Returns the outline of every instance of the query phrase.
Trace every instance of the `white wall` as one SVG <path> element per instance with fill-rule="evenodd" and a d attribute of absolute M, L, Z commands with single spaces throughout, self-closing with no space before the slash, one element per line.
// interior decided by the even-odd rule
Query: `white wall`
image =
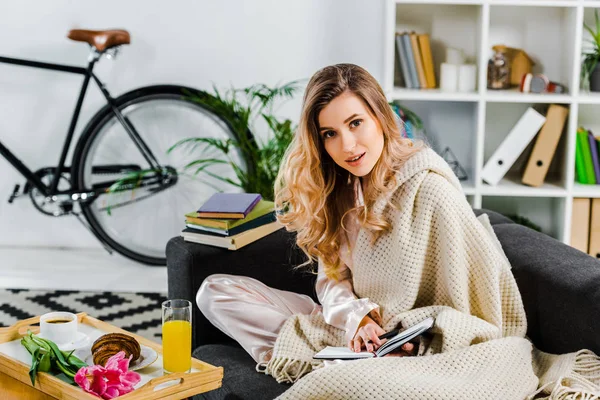
<path fill-rule="evenodd" d="M 92 29 L 125 28 L 131 33 L 131 46 L 125 46 L 116 61 L 103 59 L 96 70 L 114 96 L 136 87 L 160 83 L 178 83 L 209 90 L 213 82 L 222 89 L 232 85 L 240 87 L 256 83 L 276 84 L 298 79 L 306 79 L 320 67 L 337 62 L 351 62 L 363 66 L 382 81 L 384 0 L 298 0 L 294 1 L 260 0 L 169 1 L 147 0 L 115 1 L 21 0 L 1 3 L 0 8 L 0 55 L 81 66 L 86 62 L 89 46 L 66 39 L 67 30 L 75 28 Z M 0 140 L 21 158 L 30 169 L 35 170 L 43 166 L 56 165 L 81 81 L 81 76 L 0 64 Z M 44 216 L 35 210 L 28 198 L 19 198 L 10 206 L 7 201 L 15 183 L 24 183 L 22 178 L 8 162 L 0 158 L 0 245 L 16 246 L 101 247 L 73 217 L 55 218 Z M 103 104 L 98 90 L 93 86 L 84 104 L 76 137 L 86 122 Z M 300 94 L 282 110 L 297 121 Z"/>

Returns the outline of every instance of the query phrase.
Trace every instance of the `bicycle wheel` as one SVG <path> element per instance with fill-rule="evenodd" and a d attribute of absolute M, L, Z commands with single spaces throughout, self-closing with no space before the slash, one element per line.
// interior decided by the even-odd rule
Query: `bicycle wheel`
<path fill-rule="evenodd" d="M 235 139 L 235 135 L 226 121 L 197 103 L 184 98 L 181 86 L 152 86 L 133 91 L 116 99 L 119 110 L 132 124 L 142 139 L 162 166 L 176 172 L 176 182 L 168 188 L 156 191 L 152 186 L 101 194 L 92 201 L 81 205 L 81 210 L 96 235 L 113 249 L 127 257 L 148 265 L 166 265 L 165 251 L 168 240 L 178 235 L 185 226 L 185 214 L 194 211 L 215 192 L 221 189 L 232 192 L 242 192 L 240 188 L 203 174 L 194 174 L 194 170 L 184 172 L 184 168 L 189 162 L 202 158 L 224 159 L 224 154 L 215 149 L 202 152 L 189 146 L 179 147 L 168 153 L 169 148 L 180 140 L 195 137 L 204 137 L 224 139 Z M 124 178 L 134 170 L 150 169 L 150 165 L 111 110 L 107 106 L 91 120 L 80 139 L 74 155 L 73 173 L 82 192 L 102 185 L 102 182 L 113 182 Z M 218 164 L 210 167 L 210 172 L 218 176 L 236 180 L 234 170 L 228 164 Z M 229 155 L 237 165 L 247 168 L 238 149 L 233 147 Z M 128 166 L 124 168 L 109 168 L 115 166 Z M 208 94 L 185 88 L 197 93 Z"/>

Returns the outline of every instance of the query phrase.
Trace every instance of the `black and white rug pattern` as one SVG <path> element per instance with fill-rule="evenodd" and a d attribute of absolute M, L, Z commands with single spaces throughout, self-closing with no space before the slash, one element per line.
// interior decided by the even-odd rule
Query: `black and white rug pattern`
<path fill-rule="evenodd" d="M 10 326 L 21 320 L 54 311 L 66 311 L 75 313 L 84 312 L 91 316 L 161 344 L 161 303 L 166 300 L 166 293 L 127 293 L 105 292 L 91 292 L 56 290 L 0 289 L 0 327 Z"/>

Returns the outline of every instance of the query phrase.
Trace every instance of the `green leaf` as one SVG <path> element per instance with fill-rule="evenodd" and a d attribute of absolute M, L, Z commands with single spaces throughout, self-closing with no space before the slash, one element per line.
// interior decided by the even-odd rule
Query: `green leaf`
<path fill-rule="evenodd" d="M 30 354 L 34 354 L 35 351 L 39 351 L 39 345 L 37 344 L 31 339 L 30 334 L 23 336 L 20 342 L 27 350 Z"/>
<path fill-rule="evenodd" d="M 595 9 L 595 19 L 596 33 L 597 34 L 593 35 L 596 39 L 596 41 L 600 48 L 600 21 L 598 13 L 598 9 Z"/>
<path fill-rule="evenodd" d="M 39 362 L 38 369 L 38 371 L 45 372 L 49 372 L 51 368 L 51 357 L 50 353 L 45 352 L 41 358 Z"/>
<path fill-rule="evenodd" d="M 40 359 L 39 358 L 39 348 L 37 348 L 34 352 L 32 356 L 32 363 L 29 372 L 30 379 L 33 387 L 34 385 L 35 387 L 35 381 L 37 374 L 38 367 Z"/>
<path fill-rule="evenodd" d="M 63 354 L 68 363 L 78 371 L 80 368 L 89 366 L 88 365 L 88 364 L 83 361 L 73 354 L 75 350 L 73 350 L 69 352 L 62 351 Z"/>
<path fill-rule="evenodd" d="M 187 164 L 182 168 L 187 169 L 199 165 L 205 165 L 201 168 L 204 168 L 211 165 L 218 164 L 228 164 L 228 162 L 220 159 L 202 159 L 200 160 L 196 160 L 191 162 Z"/>

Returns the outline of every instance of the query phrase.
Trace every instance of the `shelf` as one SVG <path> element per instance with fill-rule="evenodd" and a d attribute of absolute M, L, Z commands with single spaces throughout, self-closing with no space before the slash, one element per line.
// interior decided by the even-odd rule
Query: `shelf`
<path fill-rule="evenodd" d="M 574 97 L 569 94 L 553 94 L 545 93 L 539 94 L 523 93 L 516 89 L 506 90 L 488 90 L 482 95 L 476 92 L 455 92 L 443 91 L 439 89 L 408 89 L 399 87 L 395 87 L 391 94 L 393 100 L 435 101 L 464 102 L 475 102 L 481 99 L 488 102 L 525 103 L 556 103 L 569 104 L 574 102 Z M 583 96 L 579 97 L 581 103 L 600 104 L 600 92 L 599 94 Z"/>
<path fill-rule="evenodd" d="M 495 5 L 519 6 L 530 7 L 528 6 L 539 7 L 575 7 L 582 3 L 587 7 L 592 6 L 587 3 L 593 3 L 600 4 L 600 1 L 561 0 L 453 0 L 395 0 L 395 4 L 441 4 L 464 5 L 482 5 L 487 4 L 497 6 Z"/>
<path fill-rule="evenodd" d="M 523 184 L 515 178 L 504 178 L 496 186 L 492 186 L 486 183 L 483 183 L 480 189 L 481 195 L 488 196 L 499 196 L 522 197 L 567 197 L 567 191 L 560 183 L 546 182 L 541 187 L 531 187 Z"/>
<path fill-rule="evenodd" d="M 573 102 L 573 96 L 566 94 L 557 94 L 543 93 L 539 94 L 535 93 L 523 93 L 516 89 L 509 90 L 487 90 L 483 97 L 485 101 L 492 102 L 523 103 L 529 103 L 533 104 L 538 103 L 560 103 L 569 104 Z"/>
<path fill-rule="evenodd" d="M 451 3 L 446 1 L 438 3 L 416 3 L 396 2 L 392 7 L 395 11 L 395 16 L 391 22 L 395 34 L 407 32 L 414 32 L 418 34 L 428 34 L 436 83 L 439 87 L 441 64 L 446 60 L 448 48 L 453 48 L 461 52 L 465 62 L 471 64 L 475 64 L 477 72 L 479 68 L 478 64 L 480 49 L 482 7 L 472 2 Z M 406 76 L 410 74 L 403 70 L 399 64 L 398 47 L 395 35 L 391 35 L 391 49 L 395 52 L 390 54 L 393 67 L 392 71 L 393 77 L 391 83 L 395 82 L 396 87 L 392 89 L 396 98 L 400 99 L 446 101 L 477 101 L 473 93 L 462 94 L 454 92 L 443 92 L 438 89 L 410 89 L 406 92 L 402 91 L 407 85 L 400 86 L 399 82 L 407 81 Z M 460 29 L 455 28 L 460 25 Z"/>
<path fill-rule="evenodd" d="M 579 183 L 575 182 L 573 187 L 572 194 L 575 199 L 579 197 L 584 198 L 600 198 L 600 185 L 584 184 Z"/>
<path fill-rule="evenodd" d="M 582 93 L 577 97 L 577 102 L 581 104 L 600 104 L 600 93 Z"/>
<path fill-rule="evenodd" d="M 532 7 L 578 7 L 578 0 L 488 0 L 487 3 L 494 6 L 509 6 Z"/>
<path fill-rule="evenodd" d="M 461 181 L 461 185 L 463 189 L 465 195 L 474 195 L 476 194 L 476 190 L 473 178 L 472 179 L 472 174 L 469 174 L 469 179 L 465 181 Z"/>
<path fill-rule="evenodd" d="M 511 197 L 483 196 L 482 201 L 482 208 L 495 211 L 507 216 L 514 215 L 527 218 L 530 222 L 538 226 L 543 233 L 551 236 L 558 240 L 563 240 L 565 233 L 565 222 L 562 217 L 566 211 L 567 199 L 556 197 L 529 197 L 517 196 Z"/>
<path fill-rule="evenodd" d="M 594 8 L 600 9 L 600 0 L 388 0 L 385 57 L 385 90 L 391 100 L 396 100 L 422 118 L 426 131 L 426 139 L 438 153 L 449 146 L 471 179 L 460 183 L 465 195 L 473 206 L 524 216 L 541 226 L 544 232 L 567 244 L 570 240 L 573 197 L 600 198 L 600 185 L 585 185 L 575 182 L 575 143 L 577 126 L 583 126 L 600 137 L 600 93 L 580 90 L 580 61 L 589 35 L 583 27 L 583 22 L 594 25 Z M 498 185 L 489 185 L 481 180 L 483 167 L 527 109 L 548 104 L 562 104 L 569 108 L 569 116 L 546 175 L 545 183 L 540 187 L 530 187 L 520 182 L 536 140 L 532 139 L 514 162 Z M 400 87 L 397 73 L 401 71 L 395 52 L 394 33 L 399 30 L 429 33 L 436 79 L 439 86 L 441 64 L 446 60 L 446 50 L 451 47 L 462 50 L 467 63 L 477 65 L 476 91 L 468 93 L 443 91 L 439 89 L 408 89 Z M 549 80 L 565 85 L 566 93 L 522 93 L 516 88 L 500 91 L 487 89 L 487 62 L 493 54 L 492 47 L 497 44 L 523 49 L 533 61 L 532 73 L 546 75 Z"/>
<path fill-rule="evenodd" d="M 533 62 L 532 73 L 543 73 L 551 81 L 563 84 L 569 92 L 573 86 L 572 82 L 575 65 L 580 61 L 573 58 L 576 45 L 576 29 L 579 25 L 577 7 L 549 6 L 556 3 L 539 1 L 548 5 L 544 7 L 524 7 L 514 4 L 501 5 L 497 3 L 490 3 L 489 18 L 489 35 L 485 50 L 487 59 L 493 55 L 492 45 L 503 44 L 511 47 L 523 49 Z M 542 99 L 553 102 L 552 97 Z"/>
<path fill-rule="evenodd" d="M 433 5 L 438 4 L 463 5 L 482 5 L 484 2 L 484 0 L 453 0 L 455 1 L 447 0 L 395 0 L 395 4 L 422 4 L 426 5 L 433 4 Z"/>
<path fill-rule="evenodd" d="M 395 87 L 391 95 L 393 100 L 404 100 L 427 101 L 437 101 L 460 102 L 475 102 L 481 98 L 477 92 L 453 92 L 443 91 L 439 89 L 408 89 Z"/>
<path fill-rule="evenodd" d="M 598 106 L 592 103 L 588 103 L 582 104 L 579 107 L 577 126 L 581 126 L 591 131 L 594 136 L 600 136 L 600 120 L 598 117 Z"/>

